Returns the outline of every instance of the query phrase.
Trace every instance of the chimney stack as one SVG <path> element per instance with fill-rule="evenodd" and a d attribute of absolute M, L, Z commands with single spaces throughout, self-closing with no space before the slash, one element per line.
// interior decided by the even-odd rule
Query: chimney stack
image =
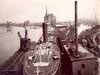
<path fill-rule="evenodd" d="M 42 23 L 42 27 L 43 35 L 43 41 L 44 43 L 48 41 L 48 37 L 47 30 L 47 24 L 46 23 Z"/>
<path fill-rule="evenodd" d="M 77 24 L 78 24 L 77 17 L 77 1 L 75 1 L 75 42 L 76 48 L 75 55 L 77 55 L 78 51 L 78 42 L 77 31 L 78 33 Z"/>

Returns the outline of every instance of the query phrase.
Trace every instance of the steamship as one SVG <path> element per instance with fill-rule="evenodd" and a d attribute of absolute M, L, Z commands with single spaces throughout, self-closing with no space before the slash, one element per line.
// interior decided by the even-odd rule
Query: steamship
<path fill-rule="evenodd" d="M 24 74 L 27 75 L 61 75 L 60 70 L 60 65 L 61 67 L 60 62 L 61 58 L 60 57 L 60 50 L 57 44 L 56 34 L 54 33 L 55 31 L 55 27 L 51 27 L 53 28 L 49 30 L 48 28 L 50 27 L 47 28 L 47 24 L 43 23 L 42 26 L 43 24 L 43 40 L 41 39 L 39 43 L 36 45 L 34 50 L 29 51 L 25 54 L 25 58 L 24 69 L 23 67 L 24 71 Z"/>
<path fill-rule="evenodd" d="M 75 25 L 72 27 L 65 26 L 57 27 L 55 22 L 56 20 L 54 15 L 52 14 L 48 14 L 46 8 L 46 13 L 44 18 L 44 22 L 42 24 L 42 28 L 43 34 L 39 40 L 37 44 L 36 42 L 34 45 L 34 48 L 31 49 L 30 46 L 33 46 L 33 45 L 30 44 L 30 39 L 27 38 L 27 30 L 25 30 L 25 38 L 21 38 L 21 36 L 19 32 L 18 35 L 20 38 L 20 49 L 18 53 L 14 56 L 17 56 L 15 61 L 12 61 L 12 64 L 7 64 L 7 65 L 6 69 L 5 67 L 2 73 L 0 71 L 0 75 L 99 75 L 98 72 L 98 65 L 99 49 L 94 48 L 88 49 L 87 42 L 90 42 L 86 40 L 86 37 L 84 40 L 83 35 L 78 36 L 77 31 L 78 33 L 78 29 L 77 12 L 77 1 L 75 1 Z M 93 40 L 95 40 L 97 35 L 95 33 L 92 37 L 93 43 L 95 43 L 97 42 Z M 15 65 L 17 62 L 17 66 Z M 96 30 L 99 31 L 99 30 L 100 29 Z M 14 58 L 11 59 L 14 60 Z M 85 42 L 85 46 L 84 44 Z M 95 45 L 97 45 L 96 43 Z"/>

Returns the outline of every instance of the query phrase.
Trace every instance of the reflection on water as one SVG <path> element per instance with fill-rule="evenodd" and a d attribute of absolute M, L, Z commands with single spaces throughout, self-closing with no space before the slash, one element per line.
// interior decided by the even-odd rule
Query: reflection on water
<path fill-rule="evenodd" d="M 23 37 L 24 35 L 24 28 L 20 27 L 12 27 L 12 31 L 10 32 L 6 32 L 6 28 L 1 28 L 0 26 L 0 64 L 1 64 L 5 61 L 16 52 L 19 48 L 19 38 L 17 34 L 17 32 L 20 32 Z M 33 29 L 29 27 L 27 27 L 28 31 L 28 36 L 31 40 L 32 41 L 36 41 L 36 43 L 42 34 L 42 32 L 41 28 L 35 29 Z"/>

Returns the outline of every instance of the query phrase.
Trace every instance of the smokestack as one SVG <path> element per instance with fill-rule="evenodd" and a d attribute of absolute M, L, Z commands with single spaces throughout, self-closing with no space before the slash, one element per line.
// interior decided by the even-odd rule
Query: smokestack
<path fill-rule="evenodd" d="M 76 50 L 75 55 L 77 55 L 78 51 L 78 42 L 77 31 L 78 33 L 77 26 L 78 23 L 77 18 L 77 1 L 75 1 L 75 40 Z"/>
<path fill-rule="evenodd" d="M 43 35 L 43 42 L 47 42 L 48 40 L 47 29 L 47 24 L 46 23 L 42 23 L 42 27 Z"/>

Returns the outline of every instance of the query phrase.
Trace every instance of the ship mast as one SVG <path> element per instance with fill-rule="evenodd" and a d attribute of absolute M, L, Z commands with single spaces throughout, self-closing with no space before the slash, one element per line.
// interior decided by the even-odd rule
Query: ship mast
<path fill-rule="evenodd" d="M 48 15 L 47 4 L 45 7 L 45 11 L 44 22 L 47 23 L 48 21 Z"/>
<path fill-rule="evenodd" d="M 48 13 L 47 6 L 46 4 L 46 11 L 45 15 L 47 18 Z"/>
<path fill-rule="evenodd" d="M 77 32 L 78 32 L 77 26 L 78 22 L 77 17 L 77 1 L 75 1 L 75 47 L 76 45 L 75 53 L 76 57 L 78 53 L 78 37 L 77 34 L 78 36 Z"/>

